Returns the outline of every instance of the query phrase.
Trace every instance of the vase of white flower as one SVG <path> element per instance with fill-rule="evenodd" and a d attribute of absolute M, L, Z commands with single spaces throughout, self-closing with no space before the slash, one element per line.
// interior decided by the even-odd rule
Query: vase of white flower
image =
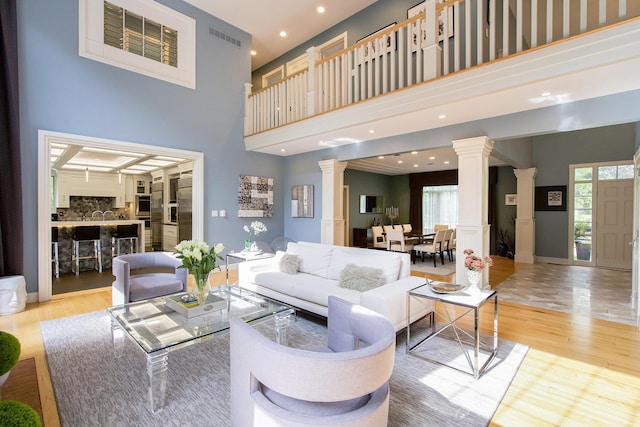
<path fill-rule="evenodd" d="M 256 252 L 260 249 L 254 239 L 254 237 L 263 232 L 267 232 L 267 227 L 262 222 L 258 221 L 254 221 L 249 225 L 245 225 L 243 228 L 249 235 L 245 242 L 245 251 Z"/>
<path fill-rule="evenodd" d="M 206 242 L 191 240 L 186 240 L 179 243 L 176 247 L 176 258 L 183 260 L 180 268 L 186 268 L 194 277 L 194 285 L 192 292 L 197 298 L 200 305 L 204 305 L 210 289 L 208 281 L 210 272 L 219 267 L 215 264 L 217 260 L 223 260 L 220 254 L 225 247 L 219 243 L 210 248 Z"/>

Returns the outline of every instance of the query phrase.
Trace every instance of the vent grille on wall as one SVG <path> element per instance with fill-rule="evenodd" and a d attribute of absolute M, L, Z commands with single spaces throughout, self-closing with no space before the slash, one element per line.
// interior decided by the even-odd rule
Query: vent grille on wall
<path fill-rule="evenodd" d="M 237 39 L 217 30 L 211 27 L 209 29 L 210 34 L 214 35 L 216 37 L 221 39 L 222 40 L 232 44 L 238 47 L 241 47 L 241 41 Z"/>

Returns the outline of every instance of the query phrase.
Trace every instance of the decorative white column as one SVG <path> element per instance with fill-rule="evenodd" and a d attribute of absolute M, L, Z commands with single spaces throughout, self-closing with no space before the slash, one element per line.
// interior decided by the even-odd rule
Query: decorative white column
<path fill-rule="evenodd" d="M 463 251 L 468 248 L 473 250 L 477 256 L 484 257 L 490 254 L 490 240 L 488 220 L 488 199 L 489 155 L 493 149 L 494 143 L 485 136 L 453 141 L 453 147 L 458 157 L 458 221 L 456 235 L 456 282 L 463 284 L 468 283 L 467 274 L 464 265 L 464 256 Z M 485 268 L 482 275 L 481 286 L 483 289 L 488 279 L 488 272 Z"/>
<path fill-rule="evenodd" d="M 321 231 L 321 243 L 345 246 L 344 238 L 345 234 L 344 229 L 345 223 L 343 215 L 343 194 L 344 172 L 347 166 L 347 162 L 340 162 L 334 159 L 319 161 L 318 163 L 322 171 L 322 208 Z"/>
<path fill-rule="evenodd" d="M 517 211 L 515 229 L 515 244 L 516 244 L 514 261 L 532 264 L 535 262 L 535 230 L 534 207 L 534 199 L 535 179 L 537 172 L 537 168 L 531 168 L 527 169 L 517 169 L 513 171 L 517 179 Z"/>

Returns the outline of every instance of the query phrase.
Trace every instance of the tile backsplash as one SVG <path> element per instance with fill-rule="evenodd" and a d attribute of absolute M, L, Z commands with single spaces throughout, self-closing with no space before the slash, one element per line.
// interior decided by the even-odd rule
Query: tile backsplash
<path fill-rule="evenodd" d="M 73 221 L 82 220 L 84 215 L 87 220 L 91 219 L 92 213 L 96 211 L 113 211 L 114 217 L 110 215 L 106 219 L 130 219 L 129 212 L 126 208 L 112 208 L 115 198 L 111 197 L 99 197 L 77 196 L 70 196 L 70 208 L 57 208 L 57 212 L 59 221 Z M 93 219 L 102 220 L 102 215 L 98 215 Z"/>

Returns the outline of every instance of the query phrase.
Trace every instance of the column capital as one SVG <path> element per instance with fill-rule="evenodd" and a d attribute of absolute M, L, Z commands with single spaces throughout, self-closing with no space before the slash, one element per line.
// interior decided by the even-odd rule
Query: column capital
<path fill-rule="evenodd" d="M 460 157 L 472 156 L 474 155 L 481 154 L 488 156 L 494 147 L 494 142 L 486 136 L 477 137 L 457 140 L 452 141 L 453 147 L 456 153 Z"/>
<path fill-rule="evenodd" d="M 330 159 L 328 160 L 322 160 L 317 162 L 319 166 L 323 172 L 332 172 L 343 173 L 346 168 L 349 162 L 341 162 L 335 159 Z"/>
<path fill-rule="evenodd" d="M 537 173 L 537 168 L 533 167 L 534 168 L 522 169 L 514 169 L 513 171 L 515 175 L 518 179 L 532 179 L 536 177 Z"/>

